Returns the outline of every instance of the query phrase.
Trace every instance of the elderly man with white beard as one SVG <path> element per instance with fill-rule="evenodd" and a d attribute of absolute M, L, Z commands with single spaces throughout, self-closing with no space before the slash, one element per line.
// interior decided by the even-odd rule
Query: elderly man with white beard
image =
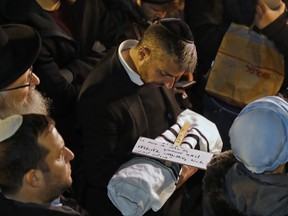
<path fill-rule="evenodd" d="M 17 24 L 0 25 L 0 49 L 1 53 L 0 58 L 0 118 L 2 119 L 14 114 L 25 114 L 30 113 L 45 114 L 45 115 L 49 114 L 49 99 L 45 98 L 35 88 L 40 82 L 39 78 L 32 72 L 32 66 L 38 55 L 41 44 L 39 33 L 29 26 Z"/>

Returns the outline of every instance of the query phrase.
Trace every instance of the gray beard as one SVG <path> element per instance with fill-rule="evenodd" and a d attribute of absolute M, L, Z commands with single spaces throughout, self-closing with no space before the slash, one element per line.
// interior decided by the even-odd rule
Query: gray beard
<path fill-rule="evenodd" d="M 16 114 L 26 114 L 33 113 L 38 114 L 49 115 L 50 105 L 50 100 L 47 98 L 43 97 L 41 93 L 35 89 L 31 88 L 27 99 L 23 104 L 19 104 L 19 102 L 17 101 L 12 101 L 14 102 L 10 104 L 9 105 L 1 95 L 0 98 L 0 119 L 3 119 L 9 116 Z"/>

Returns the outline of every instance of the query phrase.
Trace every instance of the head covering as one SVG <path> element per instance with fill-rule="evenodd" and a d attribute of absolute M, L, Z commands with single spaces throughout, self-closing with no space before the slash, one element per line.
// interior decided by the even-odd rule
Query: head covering
<path fill-rule="evenodd" d="M 156 4 L 161 4 L 173 2 L 175 0 L 142 0 L 142 2 L 146 2 Z"/>
<path fill-rule="evenodd" d="M 249 104 L 241 111 L 230 129 L 229 133 L 232 151 L 236 158 L 244 164 L 248 170 L 254 173 L 262 173 L 266 171 L 271 171 L 284 164 L 288 161 L 288 141 L 287 137 L 288 133 L 288 102 L 277 96 L 268 96 L 257 100 Z"/>
<path fill-rule="evenodd" d="M 194 43 L 194 38 L 190 28 L 185 22 L 180 19 L 176 18 L 164 18 L 156 21 L 155 22 L 156 24 L 160 24 L 165 27 L 165 29 L 175 36 L 176 37 L 188 43 Z"/>
<path fill-rule="evenodd" d="M 18 129 L 19 129 L 22 124 L 23 120 L 23 116 L 21 115 L 13 115 L 11 116 L 6 118 L 2 120 L 0 118 L 0 142 L 4 141 L 4 140 L 8 139 L 15 134 Z"/>
<path fill-rule="evenodd" d="M 0 89 L 2 89 L 9 85 L 23 75 L 35 61 L 38 55 L 40 48 L 41 40 L 39 35 L 36 30 L 26 25 L 16 24 L 8 24 L 6 25 L 0 25 L 0 80 Z"/>

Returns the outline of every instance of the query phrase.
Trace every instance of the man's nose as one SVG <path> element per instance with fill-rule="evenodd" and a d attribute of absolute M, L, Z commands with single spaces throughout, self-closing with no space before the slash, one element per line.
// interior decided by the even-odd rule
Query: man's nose
<path fill-rule="evenodd" d="M 68 162 L 74 159 L 74 154 L 69 148 L 65 147 L 65 158 L 66 162 Z"/>
<path fill-rule="evenodd" d="M 40 84 L 40 80 L 38 76 L 34 73 L 32 73 L 31 84 L 35 86 L 36 86 Z"/>

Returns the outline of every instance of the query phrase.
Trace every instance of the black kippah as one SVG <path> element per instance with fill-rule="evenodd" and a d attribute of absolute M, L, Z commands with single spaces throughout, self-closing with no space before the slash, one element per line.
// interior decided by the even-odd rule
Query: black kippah
<path fill-rule="evenodd" d="M 190 28 L 185 22 L 180 19 L 174 18 L 164 18 L 156 21 L 156 23 L 158 23 L 165 27 L 167 31 L 168 31 L 176 37 L 186 42 L 190 43 L 194 43 L 194 38 Z"/>

